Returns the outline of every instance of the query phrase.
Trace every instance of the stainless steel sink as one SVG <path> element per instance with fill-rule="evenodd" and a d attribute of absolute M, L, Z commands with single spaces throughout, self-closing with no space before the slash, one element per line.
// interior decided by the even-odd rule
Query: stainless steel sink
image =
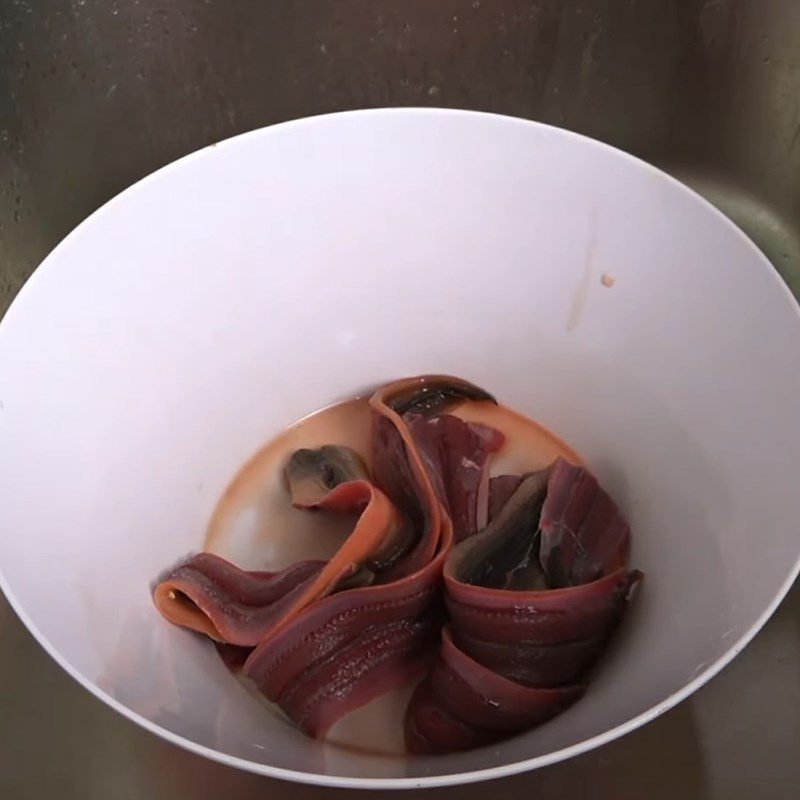
<path fill-rule="evenodd" d="M 698 190 L 739 224 L 763 250 L 796 293 L 800 293 L 800 4 L 791 0 L 556 0 L 324 1 L 258 0 L 0 0 L 0 314 L 44 255 L 90 212 L 135 180 L 185 153 L 240 132 L 282 120 L 347 108 L 398 105 L 429 105 L 473 108 L 542 120 L 604 140 L 658 165 Z M 800 593 L 796 587 L 771 622 L 735 663 L 690 700 L 637 733 L 573 761 L 487 787 L 440 791 L 438 796 L 478 797 L 487 792 L 546 798 L 588 792 L 597 797 L 790 798 L 800 783 L 800 682 Z M 291 787 L 204 762 L 141 731 L 89 696 L 54 665 L 0 600 L 0 797 L 104 798 L 307 797 L 341 795 L 337 791 Z"/>

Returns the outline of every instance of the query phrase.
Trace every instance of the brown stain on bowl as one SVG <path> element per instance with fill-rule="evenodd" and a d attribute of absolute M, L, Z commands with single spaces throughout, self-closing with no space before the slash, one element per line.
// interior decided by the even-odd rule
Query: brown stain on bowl
<path fill-rule="evenodd" d="M 570 309 L 566 324 L 566 330 L 571 333 L 579 324 L 583 316 L 594 272 L 594 264 L 597 246 L 597 217 L 596 210 L 592 210 L 589 222 L 589 236 L 586 246 L 584 257 L 584 271 L 574 292 Z"/>

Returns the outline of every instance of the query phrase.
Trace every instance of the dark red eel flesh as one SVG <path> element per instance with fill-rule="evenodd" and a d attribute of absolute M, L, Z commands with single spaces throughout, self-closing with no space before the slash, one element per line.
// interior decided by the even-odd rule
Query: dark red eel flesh
<path fill-rule="evenodd" d="M 359 456 L 346 448 L 331 446 L 295 452 L 285 470 L 292 499 L 297 508 L 359 513 L 353 532 L 330 561 L 302 561 L 279 572 L 248 572 L 211 553 L 199 553 L 165 575 L 154 589 L 155 605 L 168 620 L 214 639 L 223 657 L 307 734 L 320 738 L 344 715 L 401 684 L 418 682 L 405 716 L 406 750 L 420 754 L 446 753 L 486 745 L 546 722 L 583 696 L 588 675 L 618 624 L 641 573 L 627 569 L 630 528 L 589 470 L 560 458 L 544 471 L 489 478 L 490 459 L 505 444 L 502 432 L 446 413 L 455 403 L 495 403 L 487 392 L 458 378 L 435 376 L 402 380 L 382 387 L 370 399 L 373 421 L 371 475 Z"/>

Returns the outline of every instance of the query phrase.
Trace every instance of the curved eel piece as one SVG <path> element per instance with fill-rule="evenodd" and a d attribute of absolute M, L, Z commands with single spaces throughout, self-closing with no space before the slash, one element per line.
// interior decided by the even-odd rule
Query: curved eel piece
<path fill-rule="evenodd" d="M 428 672 L 443 621 L 440 589 L 442 566 L 452 544 L 452 525 L 405 420 L 396 409 L 439 408 L 478 389 L 462 382 L 451 385 L 446 378 L 395 382 L 377 391 L 370 401 L 373 412 L 373 441 L 372 464 L 375 483 L 404 515 L 416 533 L 415 542 L 401 558 L 377 575 L 374 585 L 336 593 L 318 602 L 290 625 L 283 625 L 277 634 L 262 642 L 249 657 L 242 671 L 269 700 L 275 701 L 298 726 L 313 736 L 321 737 L 339 717 L 389 690 Z M 426 402 L 415 400 L 414 390 L 419 390 Z"/>
<path fill-rule="evenodd" d="M 396 686 L 421 678 L 406 712 L 406 747 L 414 753 L 442 753 L 489 744 L 546 721 L 576 701 L 584 693 L 586 675 L 607 643 L 641 574 L 626 570 L 629 530 L 614 504 L 587 470 L 559 458 L 545 470 L 490 478 L 491 457 L 503 449 L 506 435 L 480 418 L 498 419 L 496 402 L 486 391 L 454 377 L 430 376 L 397 381 L 381 388 L 371 397 L 372 425 L 371 475 L 360 455 L 342 446 L 296 450 L 285 470 L 293 504 L 307 513 L 357 513 L 352 533 L 328 562 L 303 561 L 280 572 L 246 572 L 212 554 L 200 553 L 166 575 L 153 592 L 157 608 L 168 620 L 212 637 L 226 660 L 309 735 L 320 737 L 343 715 Z M 459 417 L 459 408 L 470 408 L 469 422 Z"/>
<path fill-rule="evenodd" d="M 540 723 L 561 712 L 583 694 L 585 674 L 597 660 L 618 623 L 641 573 L 624 569 L 630 531 L 611 500 L 587 470 L 560 459 L 548 469 L 524 477 L 483 531 L 453 547 L 445 565 L 444 574 L 450 630 L 445 638 L 441 656 L 430 676 L 417 688 L 406 714 L 406 744 L 411 753 L 447 752 L 487 744 Z"/>
<path fill-rule="evenodd" d="M 451 632 L 444 629 L 439 659 L 432 673 L 415 691 L 406 718 L 405 741 L 410 752 L 431 754 L 470 749 L 489 744 L 541 724 L 560 713 L 583 695 L 583 686 L 556 688 L 532 688 L 498 675 L 466 654 L 453 643 Z"/>
<path fill-rule="evenodd" d="M 220 642 L 242 646 L 255 646 L 289 623 L 310 605 L 356 578 L 357 582 L 369 582 L 378 566 L 396 559 L 407 537 L 407 521 L 382 492 L 370 483 L 360 458 L 346 448 L 324 447 L 320 452 L 301 450 L 292 457 L 286 471 L 293 502 L 300 507 L 324 509 L 339 512 L 360 512 L 360 516 L 351 534 L 330 561 L 301 563 L 279 573 L 246 572 L 211 554 L 199 554 L 164 577 L 155 589 L 154 600 L 158 609 L 168 620 L 203 633 Z"/>
<path fill-rule="evenodd" d="M 207 635 L 217 642 L 242 646 L 254 646 L 262 640 L 264 631 L 269 629 L 288 600 L 317 576 L 325 565 L 322 561 L 300 562 L 281 572 L 244 571 L 212 553 L 199 553 L 168 573 L 156 586 L 153 597 L 159 611 L 170 622 Z"/>

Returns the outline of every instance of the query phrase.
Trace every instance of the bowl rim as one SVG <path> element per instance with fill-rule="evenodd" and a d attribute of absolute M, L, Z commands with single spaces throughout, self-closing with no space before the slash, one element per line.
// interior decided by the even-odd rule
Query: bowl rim
<path fill-rule="evenodd" d="M 498 766 L 469 771 L 418 777 L 375 778 L 321 774 L 273 766 L 226 754 L 175 733 L 147 719 L 114 698 L 73 667 L 38 628 L 15 595 L 0 566 L 0 587 L 11 607 L 42 648 L 80 685 L 123 716 L 155 735 L 183 749 L 221 764 L 264 776 L 318 786 L 355 789 L 399 789 L 430 788 L 460 785 L 509 776 L 557 763 L 589 751 L 615 740 L 657 718 L 691 695 L 729 664 L 756 635 L 782 602 L 800 573 L 800 551 L 786 577 L 765 609 L 749 629 L 719 658 L 708 665 L 680 689 L 653 707 L 604 732 L 552 752 Z M 122 190 L 80 222 L 47 254 L 16 295 L 0 322 L 0 347 L 8 329 L 7 321 L 22 311 L 28 297 L 46 273 L 47 265 L 77 232 L 97 223 L 125 195 L 141 185 L 195 160 L 211 156 L 215 150 L 232 146 L 246 138 L 268 137 L 274 130 L 326 123 L 331 118 L 347 117 L 368 119 L 392 115 L 425 118 L 450 116 L 526 127 L 577 141 L 633 163 L 681 190 L 710 211 L 751 250 L 783 292 L 800 319 L 800 304 L 776 268 L 750 238 L 719 209 L 695 191 L 668 173 L 625 151 L 585 135 L 558 126 L 503 114 L 465 109 L 412 106 L 358 109 L 309 116 L 260 127 L 208 145 L 166 164 Z"/>

